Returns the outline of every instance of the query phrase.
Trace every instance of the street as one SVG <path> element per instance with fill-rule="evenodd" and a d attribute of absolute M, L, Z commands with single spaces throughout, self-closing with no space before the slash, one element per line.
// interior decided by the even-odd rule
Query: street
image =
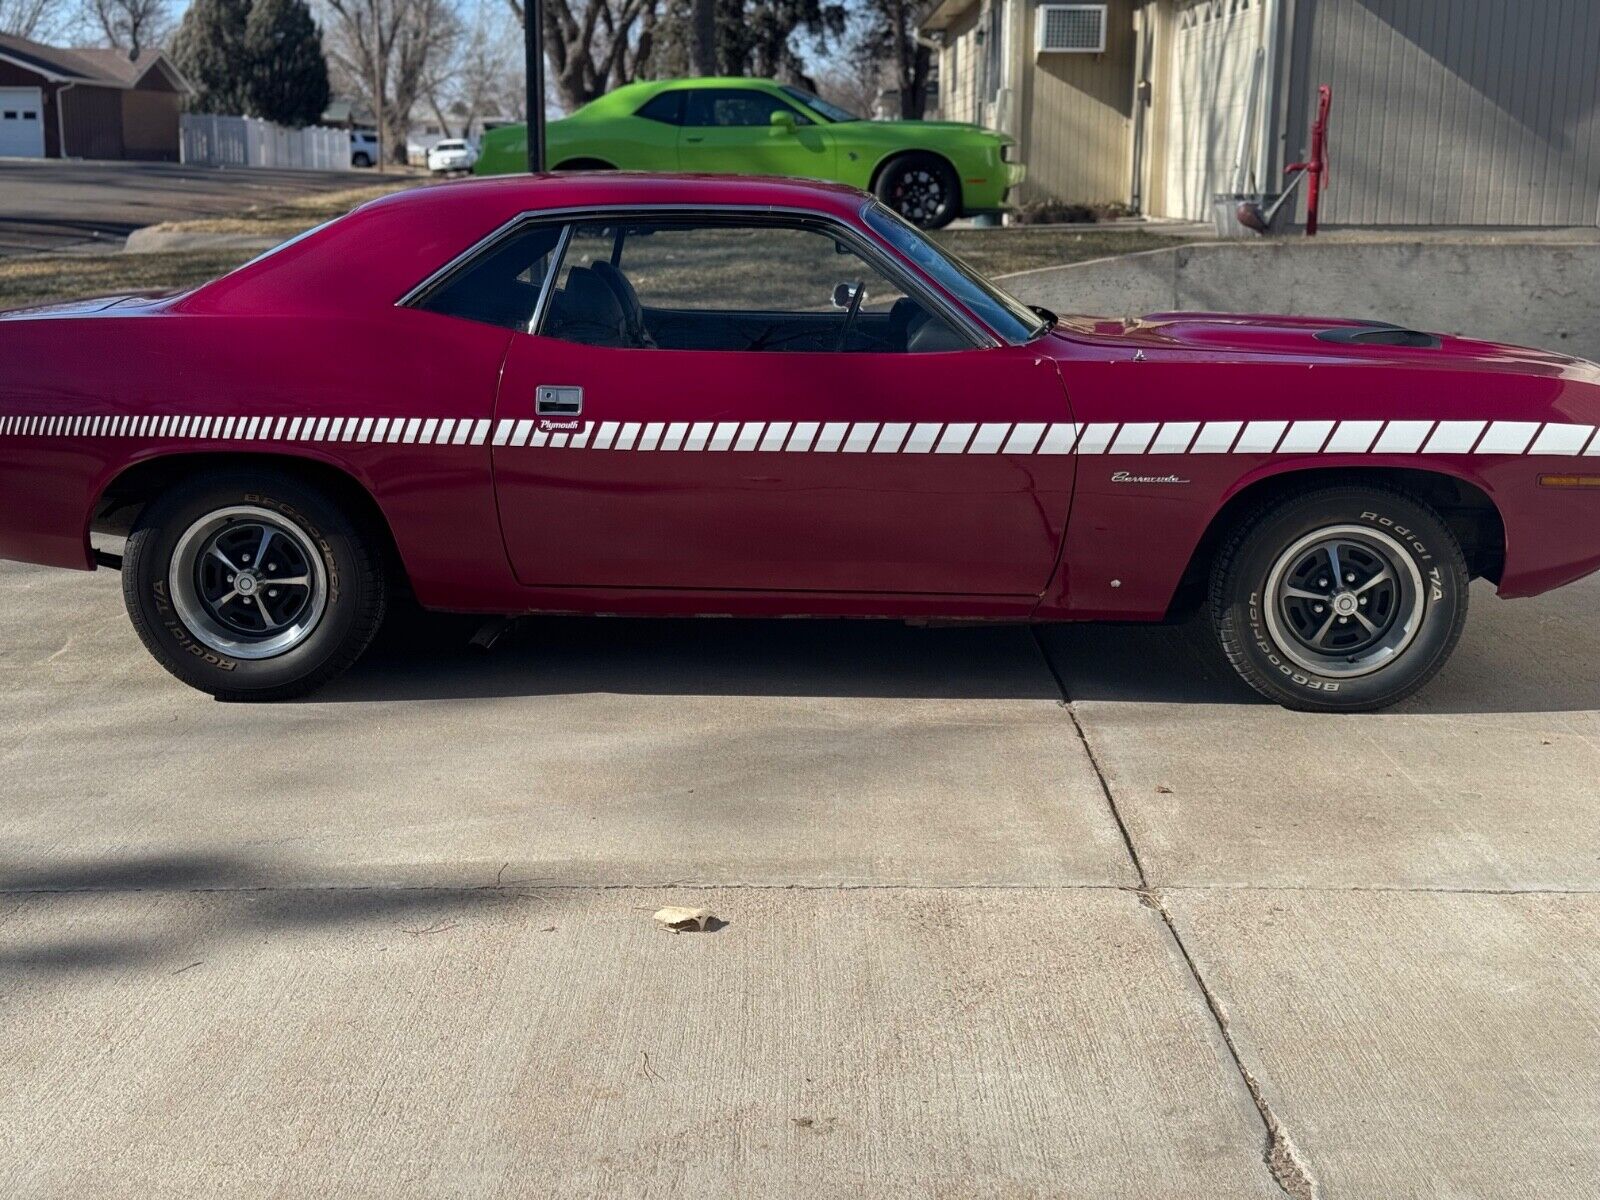
<path fill-rule="evenodd" d="M 252 168 L 247 170 L 153 162 L 111 162 L 10 159 L 0 162 L 0 256 L 96 247 L 114 248 L 136 228 L 157 223 L 220 215 L 313 192 L 363 187 L 383 180 L 374 172 L 339 172 Z"/>
<path fill-rule="evenodd" d="M 402 620 L 351 675 L 304 703 L 224 706 L 184 689 L 149 660 L 123 615 L 118 579 L 2 563 L 0 577 L 0 1194 L 137 1194 L 1262 1197 L 1580 1196 L 1600 1191 L 1600 834 L 1594 783 L 1600 772 L 1600 579 L 1529 601 L 1501 602 L 1480 582 L 1461 649 L 1433 686 L 1393 712 L 1355 717 L 1304 716 L 1255 701 L 1198 627 L 913 628 L 887 623 L 528 619 L 487 653 L 465 647 L 470 621 Z M 660 904 L 706 905 L 726 924 L 713 932 L 670 935 L 650 920 Z"/>

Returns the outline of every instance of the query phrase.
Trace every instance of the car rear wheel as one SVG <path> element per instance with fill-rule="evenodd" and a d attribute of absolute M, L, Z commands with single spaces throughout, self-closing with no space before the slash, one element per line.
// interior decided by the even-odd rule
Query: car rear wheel
<path fill-rule="evenodd" d="M 1423 687 L 1442 667 L 1459 640 L 1467 612 L 1469 576 L 1459 544 L 1437 513 L 1402 493 L 1383 488 L 1335 487 L 1293 497 L 1259 510 L 1235 531 L 1215 563 L 1211 584 L 1211 610 L 1222 648 L 1240 675 L 1260 693 L 1287 707 L 1309 711 L 1371 711 L 1392 705 Z"/>
<path fill-rule="evenodd" d="M 289 475 L 253 471 L 209 474 L 169 492 L 147 506 L 129 536 L 123 564 L 123 594 L 133 625 L 147 648 L 168 671 L 187 684 L 223 700 L 278 700 L 310 692 L 344 671 L 359 658 L 381 626 L 387 602 L 386 580 L 377 541 L 323 492 Z"/>
<path fill-rule="evenodd" d="M 616 169 L 613 165 L 602 160 L 587 158 L 580 158 L 563 161 L 552 169 L 556 171 L 608 171 Z"/>
<path fill-rule="evenodd" d="M 884 167 L 874 187 L 874 192 L 883 202 L 917 226 L 928 230 L 944 227 L 960 213 L 960 184 L 954 168 L 945 160 L 930 153 L 910 153 L 893 160 Z"/>

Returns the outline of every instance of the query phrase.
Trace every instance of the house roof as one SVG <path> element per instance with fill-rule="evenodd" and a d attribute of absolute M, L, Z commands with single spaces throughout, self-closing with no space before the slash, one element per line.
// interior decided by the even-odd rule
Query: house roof
<path fill-rule="evenodd" d="M 945 29 L 955 20 L 978 5 L 979 0 L 928 0 L 917 20 L 917 29 L 922 32 L 932 32 Z"/>
<path fill-rule="evenodd" d="M 134 88 L 151 69 L 159 65 L 177 87 L 185 91 L 194 90 L 162 51 L 148 48 L 131 61 L 122 50 L 95 48 L 69 49 L 51 46 L 10 35 L 0 34 L 0 60 L 8 61 L 34 72 L 53 82 L 71 82 L 120 88 Z"/>

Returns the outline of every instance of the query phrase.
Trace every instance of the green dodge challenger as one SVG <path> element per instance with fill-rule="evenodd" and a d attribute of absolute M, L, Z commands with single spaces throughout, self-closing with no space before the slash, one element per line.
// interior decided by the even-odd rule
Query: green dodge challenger
<path fill-rule="evenodd" d="M 953 122 L 864 120 L 798 87 L 760 79 L 701 78 L 633 83 L 617 89 L 547 127 L 547 162 L 556 170 L 694 171 L 803 177 L 842 182 L 870 190 L 912 222 L 926 228 L 939 228 L 958 216 L 997 212 L 1025 173 L 1012 138 L 977 126 Z M 526 126 L 514 124 L 487 132 L 475 170 L 479 174 L 517 173 L 526 169 Z"/>

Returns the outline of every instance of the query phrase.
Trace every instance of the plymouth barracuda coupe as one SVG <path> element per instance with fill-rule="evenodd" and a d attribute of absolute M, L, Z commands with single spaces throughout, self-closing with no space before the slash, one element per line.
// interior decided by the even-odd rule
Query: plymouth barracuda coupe
<path fill-rule="evenodd" d="M 356 662 L 401 589 L 430 609 L 486 613 L 851 616 L 984 621 L 1162 621 L 1207 606 L 1224 654 L 1260 693 L 1302 710 L 1370 710 L 1408 695 L 1440 670 L 1464 627 L 1470 578 L 1487 576 L 1506 598 L 1542 593 L 1600 568 L 1600 368 L 1565 356 L 1351 320 L 1168 313 L 1129 322 L 1055 315 L 1020 303 L 941 250 L 875 199 L 849 187 L 766 179 L 575 174 L 445 184 L 377 200 L 185 295 L 68 304 L 0 316 L 0 556 L 73 569 L 119 566 L 132 624 L 155 657 L 181 680 L 224 699 L 271 699 L 309 691 Z"/>
<path fill-rule="evenodd" d="M 546 127 L 546 160 L 557 170 L 610 170 L 688 171 L 801 177 L 846 183 L 873 191 L 890 207 L 922 228 L 939 228 L 957 217 L 998 212 L 1025 175 L 1013 137 L 975 125 L 955 122 L 865 120 L 798 87 L 765 79 L 694 78 L 639 82 L 616 89 Z M 475 169 L 478 174 L 523 173 L 528 166 L 526 126 L 518 123 L 487 132 Z"/>

